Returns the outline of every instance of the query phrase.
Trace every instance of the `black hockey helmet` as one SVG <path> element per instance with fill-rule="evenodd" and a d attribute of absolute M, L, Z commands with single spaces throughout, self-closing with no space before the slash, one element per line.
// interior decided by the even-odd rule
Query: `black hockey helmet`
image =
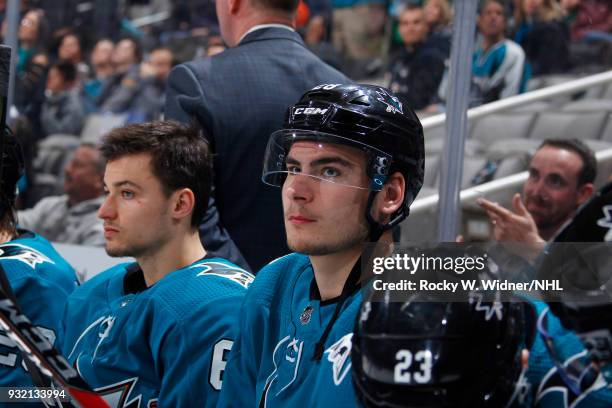
<path fill-rule="evenodd" d="M 445 301 L 438 292 L 416 292 L 409 294 L 405 301 L 393 301 L 395 293 L 372 290 L 364 299 L 356 322 L 351 353 L 353 383 L 358 398 L 365 407 L 458 408 L 507 407 L 511 402 L 525 397 L 527 386 L 524 380 L 524 368 L 521 363 L 522 350 L 531 347 L 535 330 L 535 311 L 531 305 L 518 298 L 501 296 L 499 292 L 466 291 L 464 301 Z"/>
<path fill-rule="evenodd" d="M 266 152 L 262 177 L 264 183 L 275 186 L 282 186 L 287 174 L 285 159 L 292 144 L 297 141 L 304 140 L 335 144 L 347 145 L 365 151 L 368 162 L 366 170 L 370 180 L 369 189 L 374 193 L 382 188 L 388 174 L 398 171 L 403 174 L 407 183 L 404 204 L 386 227 L 390 227 L 398 223 L 408 215 L 410 205 L 417 195 L 423 183 L 424 169 L 424 143 L 422 125 L 412 109 L 403 105 L 399 99 L 384 88 L 370 85 L 351 85 L 327 84 L 320 85 L 305 93 L 298 103 L 288 109 L 283 128 L 273 133 L 270 138 Z"/>

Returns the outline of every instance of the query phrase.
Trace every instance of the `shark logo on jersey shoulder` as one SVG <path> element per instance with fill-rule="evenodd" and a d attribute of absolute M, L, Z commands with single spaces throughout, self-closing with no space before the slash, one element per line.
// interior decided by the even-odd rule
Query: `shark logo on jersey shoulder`
<path fill-rule="evenodd" d="M 395 114 L 396 113 L 403 114 L 403 106 L 399 99 L 400 98 L 395 97 L 388 93 L 383 91 L 377 91 L 378 96 L 377 100 L 385 104 L 387 112 Z"/>
<path fill-rule="evenodd" d="M 352 347 L 352 339 L 353 333 L 349 333 L 336 342 L 325 351 L 328 355 L 327 360 L 332 363 L 332 367 L 333 381 L 336 386 L 340 385 L 350 370 L 352 364 L 348 359 L 350 355 Z"/>
<path fill-rule="evenodd" d="M 221 277 L 232 280 L 247 289 L 254 280 L 254 276 L 248 272 L 236 266 L 220 262 L 203 262 L 191 266 L 190 268 L 202 268 L 204 269 L 195 276 L 203 276 L 212 275 Z"/>
<path fill-rule="evenodd" d="M 8 243 L 4 245 L 0 245 L 0 259 L 15 259 L 28 265 L 34 270 L 37 264 L 41 264 L 46 262 L 54 264 L 52 260 L 38 251 L 28 246 L 15 243 Z"/>

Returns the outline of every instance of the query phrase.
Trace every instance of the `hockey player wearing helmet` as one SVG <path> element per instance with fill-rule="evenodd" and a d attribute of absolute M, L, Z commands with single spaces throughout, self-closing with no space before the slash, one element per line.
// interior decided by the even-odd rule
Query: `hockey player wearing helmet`
<path fill-rule="evenodd" d="M 365 297 L 355 325 L 351 355 L 353 384 L 360 403 L 363 407 L 415 408 L 502 408 L 531 406 L 531 392 L 526 376 L 527 349 L 532 345 L 535 332 L 535 309 L 525 300 L 500 291 L 473 290 L 463 291 L 451 298 L 441 292 L 425 291 L 408 293 L 403 299 L 394 298 L 392 291 L 370 291 Z M 438 248 L 417 250 L 425 255 L 463 257 L 488 256 L 481 248 L 468 246 L 448 247 L 444 244 Z M 499 279 L 501 270 L 494 257 L 489 257 L 483 270 L 462 274 L 462 279 Z M 453 278 L 455 271 L 429 273 L 428 280 Z"/>
<path fill-rule="evenodd" d="M 17 183 L 24 173 L 24 159 L 19 141 L 9 132 L 5 131 L 0 137 L 0 220 L 0 267 L 4 272 L 11 290 L 24 314 L 36 325 L 53 345 L 59 329 L 61 316 L 67 297 L 77 286 L 76 274 L 73 268 L 61 257 L 47 240 L 37 234 L 17 227 L 15 206 Z M 17 345 L 0 328 L 0 387 L 30 387 L 34 385 Z"/>
<path fill-rule="evenodd" d="M 283 129 L 272 134 L 267 147 L 262 178 L 265 183 L 281 187 L 285 226 L 289 247 L 295 252 L 272 262 L 259 272 L 243 303 L 239 335 L 229 357 L 220 406 L 266 406 L 354 406 L 356 402 L 350 378 L 350 352 L 353 324 L 360 305 L 360 258 L 368 241 L 391 240 L 391 229 L 407 216 L 410 205 L 422 185 L 424 160 L 423 134 L 421 125 L 413 111 L 385 89 L 373 86 L 328 84 L 316 87 L 305 94 L 297 104 L 289 108 Z"/>

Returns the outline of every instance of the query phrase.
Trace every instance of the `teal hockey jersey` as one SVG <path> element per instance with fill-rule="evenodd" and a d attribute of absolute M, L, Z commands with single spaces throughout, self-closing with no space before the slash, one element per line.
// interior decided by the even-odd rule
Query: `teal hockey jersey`
<path fill-rule="evenodd" d="M 527 381 L 532 384 L 534 397 L 534 406 L 538 408 L 597 408 L 612 407 L 612 386 L 606 383 L 601 375 L 587 391 L 578 395 L 574 394 L 565 384 L 552 358 L 545 345 L 542 336 L 538 334 L 530 351 L 529 366 L 527 373 Z M 559 321 L 552 313 L 548 313 L 548 323 L 547 328 L 551 336 L 555 339 L 556 349 L 564 365 L 572 361 L 586 356 L 586 351 L 580 340 L 575 333 L 564 328 Z M 542 302 L 532 302 L 535 306 L 539 316 L 547 311 L 547 305 Z"/>
<path fill-rule="evenodd" d="M 351 363 L 350 358 L 351 340 L 355 319 L 360 307 L 361 293 L 357 290 L 350 294 L 324 345 L 324 353 L 319 361 L 313 361 L 315 347 L 332 316 L 336 305 L 335 301 L 321 302 L 314 293 L 314 273 L 308 257 L 300 254 L 290 254 L 271 263 L 260 271 L 246 296 L 242 309 L 239 335 L 230 354 L 219 403 L 219 407 L 355 407 L 356 403 L 350 372 Z"/>
<path fill-rule="evenodd" d="M 172 272 L 150 287 L 146 288 L 142 271 L 137 264 L 121 264 L 106 271 L 86 282 L 69 297 L 63 319 L 62 351 L 89 385 L 102 396 L 112 408 L 193 407 L 215 407 L 225 377 L 224 370 L 228 353 L 233 345 L 242 298 L 253 279 L 251 274 L 221 258 L 204 259 Z"/>
<path fill-rule="evenodd" d="M 60 321 L 67 297 L 77 287 L 77 280 L 75 271 L 56 251 L 46 239 L 29 231 L 19 230 L 17 238 L 0 245 L 0 262 L 6 274 L 11 287 L 24 314 L 37 326 L 50 342 L 54 343 L 57 336 Z M 7 336 L 4 331 L 0 329 L 0 387 L 32 387 L 33 383 L 16 345 Z M 0 403 L 0 406 L 14 406 L 14 404 L 6 404 Z"/>

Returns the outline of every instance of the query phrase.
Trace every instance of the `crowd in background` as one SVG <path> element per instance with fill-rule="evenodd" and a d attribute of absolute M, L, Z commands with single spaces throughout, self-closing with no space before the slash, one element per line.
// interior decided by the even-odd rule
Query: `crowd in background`
<path fill-rule="evenodd" d="M 38 143 L 53 135 L 71 135 L 82 139 L 91 115 L 120 115 L 121 123 L 138 123 L 162 118 L 167 77 L 175 64 L 223 52 L 225 46 L 219 32 L 214 0 L 61 0 L 21 1 L 14 104 L 10 115 L 13 128 L 25 142 L 29 172 L 20 206 L 31 208 L 46 196 L 66 193 L 55 183 L 52 189 L 42 188 L 34 167 Z M 387 86 L 416 110 L 433 112 L 443 110 L 447 85 L 453 26 L 453 2 L 448 0 L 301 0 L 295 25 L 308 47 L 323 60 L 355 80 Z M 607 0 L 498 0 L 492 9 L 480 9 L 476 28 L 476 49 L 473 59 L 472 106 L 525 91 L 531 78 L 549 74 L 595 72 L 612 67 L 612 4 Z M 6 33 L 6 2 L 0 0 L 0 16 Z M 98 167 L 91 163 L 92 173 Z"/>

